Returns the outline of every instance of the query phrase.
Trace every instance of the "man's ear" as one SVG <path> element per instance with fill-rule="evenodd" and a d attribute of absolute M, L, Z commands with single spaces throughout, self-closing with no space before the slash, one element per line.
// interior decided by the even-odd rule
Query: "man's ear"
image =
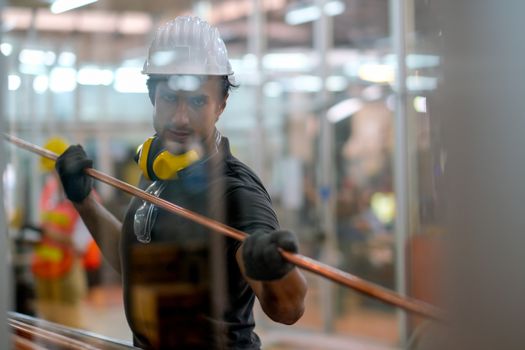
<path fill-rule="evenodd" d="M 220 104 L 216 118 L 216 121 L 218 121 L 220 117 L 220 116 L 223 112 L 226 107 L 227 103 L 227 100 L 229 96 L 229 94 L 226 94 L 222 103 Z"/>

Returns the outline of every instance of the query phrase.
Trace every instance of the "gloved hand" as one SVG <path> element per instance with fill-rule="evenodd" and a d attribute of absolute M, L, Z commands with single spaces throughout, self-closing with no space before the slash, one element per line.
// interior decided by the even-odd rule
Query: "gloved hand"
<path fill-rule="evenodd" d="M 91 168 L 93 165 L 93 161 L 87 157 L 87 155 L 81 145 L 72 145 L 61 155 L 57 159 L 55 166 L 61 180 L 67 198 L 73 202 L 80 203 L 88 196 L 92 189 L 93 179 L 82 171 L 86 168 Z"/>
<path fill-rule="evenodd" d="M 244 241 L 242 251 L 243 260 L 245 268 L 245 272 L 248 277 L 255 280 L 266 281 L 276 280 L 285 276 L 294 266 L 282 257 L 277 248 L 281 248 L 284 250 L 295 253 L 298 251 L 298 243 L 295 234 L 289 231 L 283 230 L 279 230 L 271 232 L 258 231 L 248 236 Z"/>

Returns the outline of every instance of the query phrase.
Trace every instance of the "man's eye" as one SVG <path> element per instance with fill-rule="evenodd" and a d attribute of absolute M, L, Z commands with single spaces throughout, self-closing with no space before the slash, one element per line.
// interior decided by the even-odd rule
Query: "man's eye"
<path fill-rule="evenodd" d="M 191 97 L 189 100 L 192 106 L 197 107 L 202 107 L 206 104 L 207 100 L 206 97 L 202 96 L 194 96 L 196 97 Z"/>
<path fill-rule="evenodd" d="M 163 95 L 162 96 L 162 97 L 165 101 L 170 102 L 176 102 L 177 100 L 177 96 L 175 95 L 165 94 Z"/>

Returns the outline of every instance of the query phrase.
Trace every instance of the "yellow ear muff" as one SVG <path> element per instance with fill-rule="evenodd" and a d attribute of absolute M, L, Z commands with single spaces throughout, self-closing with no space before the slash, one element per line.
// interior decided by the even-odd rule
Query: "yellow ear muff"
<path fill-rule="evenodd" d="M 151 180 L 147 166 L 149 153 L 150 151 L 151 145 L 154 139 L 154 137 L 150 137 L 140 146 L 139 147 L 137 152 L 138 158 L 138 162 L 137 162 L 139 167 L 142 171 L 147 180 Z"/>
<path fill-rule="evenodd" d="M 191 150 L 183 154 L 177 155 L 172 154 L 167 151 L 160 148 L 159 140 L 154 136 L 147 139 L 138 149 L 136 159 L 139 167 L 142 171 L 146 179 L 151 180 L 167 180 L 174 179 L 179 171 L 192 164 L 200 158 L 199 154 L 195 150 Z"/>
<path fill-rule="evenodd" d="M 195 150 L 191 150 L 183 154 L 179 155 L 174 155 L 165 150 L 162 152 L 154 159 L 152 168 L 154 173 L 156 177 L 162 180 L 167 180 L 175 178 L 177 174 L 177 172 L 185 168 L 193 163 L 199 159 L 199 155 Z"/>

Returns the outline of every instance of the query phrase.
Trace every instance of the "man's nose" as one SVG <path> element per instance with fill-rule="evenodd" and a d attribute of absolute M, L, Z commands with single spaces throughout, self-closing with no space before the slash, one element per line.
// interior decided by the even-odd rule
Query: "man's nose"
<path fill-rule="evenodd" d="M 172 116 L 173 122 L 177 125 L 185 125 L 189 123 L 189 118 L 187 104 L 185 101 L 180 101 L 177 105 L 173 112 Z"/>

